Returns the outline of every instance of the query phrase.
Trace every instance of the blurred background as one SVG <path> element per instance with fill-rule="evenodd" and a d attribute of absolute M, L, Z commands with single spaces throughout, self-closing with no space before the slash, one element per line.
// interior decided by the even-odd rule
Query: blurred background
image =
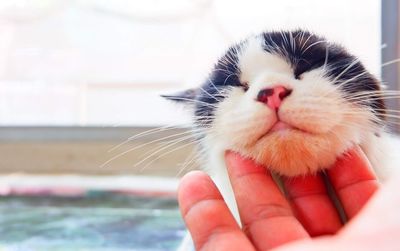
<path fill-rule="evenodd" d="M 161 237 L 168 241 L 174 238 L 175 242 L 166 246 L 150 246 L 149 242 L 139 240 L 117 250 L 174 250 L 184 228 L 179 220 L 174 195 L 178 177 L 188 170 L 197 168 L 193 146 L 188 139 L 180 140 L 191 121 L 186 111 L 162 99 L 158 96 L 198 85 L 205 79 L 214 62 L 230 44 L 251 34 L 270 30 L 303 28 L 322 35 L 345 46 L 362 61 L 369 70 L 385 82 L 389 89 L 399 90 L 400 24 L 398 0 L 352 0 L 323 1 L 315 0 L 248 1 L 208 0 L 146 0 L 1 0 L 0 5 L 0 193 L 9 199 L 17 194 L 30 195 L 34 189 L 41 197 L 44 186 L 48 194 L 82 196 L 82 190 L 128 190 L 137 195 L 162 195 L 162 204 L 152 204 L 141 211 L 156 207 L 172 210 L 172 222 L 178 222 L 174 229 L 174 234 Z M 41 235 L 34 230 L 18 240 L 46 250 L 30 238 Z M 0 237 L 0 245 L 5 244 L 17 248 L 15 236 Z M 396 100 L 390 100 L 389 105 L 392 109 L 400 108 Z M 2 208 L 9 213 L 9 200 L 3 201 Z M 8 232 L 10 228 L 0 227 L 0 231 Z M 165 205 L 165 196 L 172 200 Z M 46 209 L 35 216 L 46 214 Z"/>

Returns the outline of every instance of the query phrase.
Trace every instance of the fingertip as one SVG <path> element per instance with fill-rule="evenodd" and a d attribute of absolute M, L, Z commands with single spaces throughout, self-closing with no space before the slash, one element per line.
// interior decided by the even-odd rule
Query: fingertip
<path fill-rule="evenodd" d="M 191 171 L 182 178 L 178 187 L 178 200 L 182 214 L 182 215 L 186 215 L 190 208 L 194 205 L 200 201 L 210 199 L 221 199 L 222 197 L 217 188 L 211 179 L 207 174 L 202 171 Z"/>
<path fill-rule="evenodd" d="M 374 173 L 371 165 L 365 154 L 358 145 L 347 152 L 337 159 L 336 163 L 328 170 L 328 174 L 333 185 L 335 189 L 339 189 L 350 184 L 359 182 L 365 180 L 376 180 L 376 177 Z"/>
<path fill-rule="evenodd" d="M 195 171 L 191 171 L 184 175 L 181 179 L 179 183 L 178 189 L 178 193 L 184 192 L 188 186 L 189 188 L 198 180 L 207 179 L 207 177 L 208 175 L 202 171 L 196 170 Z"/>
<path fill-rule="evenodd" d="M 267 173 L 267 168 L 259 164 L 258 164 L 253 160 L 249 158 L 247 158 L 233 151 L 229 150 L 225 152 L 225 160 L 227 167 L 229 173 L 231 177 L 236 177 L 252 173 Z"/>
<path fill-rule="evenodd" d="M 183 219 L 192 237 L 196 250 L 214 250 L 214 246 L 227 246 L 227 250 L 233 250 L 234 247 L 242 247 L 247 250 L 250 245 L 248 240 L 240 229 L 217 188 L 209 176 L 201 171 L 194 171 L 185 175 L 182 179 L 178 189 L 178 198 Z"/>
<path fill-rule="evenodd" d="M 356 215 L 372 196 L 379 187 L 379 184 L 369 161 L 360 147 L 355 147 L 338 159 L 332 168 L 328 170 L 328 176 L 342 204 L 347 216 L 351 218 Z"/>
<path fill-rule="evenodd" d="M 304 196 L 311 195 L 316 193 L 316 191 L 321 192 L 325 192 L 325 187 L 323 182 L 320 176 L 316 174 L 311 174 L 309 175 L 304 176 L 286 177 L 282 177 L 282 180 L 284 184 L 290 198 L 295 198 L 300 196 Z"/>
<path fill-rule="evenodd" d="M 228 168 L 239 166 L 238 161 L 242 162 L 242 158 L 240 154 L 236 152 L 229 150 L 228 149 L 225 153 L 225 161 Z"/>

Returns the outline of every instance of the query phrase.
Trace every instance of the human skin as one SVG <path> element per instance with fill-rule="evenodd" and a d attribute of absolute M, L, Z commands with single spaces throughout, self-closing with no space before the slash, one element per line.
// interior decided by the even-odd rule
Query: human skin
<path fill-rule="evenodd" d="M 284 196 L 276 185 L 267 169 L 233 152 L 227 152 L 225 156 L 228 171 L 237 202 L 243 227 L 238 226 L 217 188 L 208 175 L 200 171 L 195 171 L 185 175 L 180 184 L 178 194 L 181 212 L 193 239 L 196 250 L 268 250 L 276 248 L 282 251 L 295 250 L 391 250 L 400 246 L 400 215 L 397 211 L 400 206 L 400 200 L 393 191 L 400 191 L 400 178 L 395 178 L 381 189 L 367 159 L 360 149 L 356 147 L 340 158 L 327 173 L 350 222 L 344 226 L 330 198 L 320 175 L 313 175 L 283 180 L 288 196 Z"/>

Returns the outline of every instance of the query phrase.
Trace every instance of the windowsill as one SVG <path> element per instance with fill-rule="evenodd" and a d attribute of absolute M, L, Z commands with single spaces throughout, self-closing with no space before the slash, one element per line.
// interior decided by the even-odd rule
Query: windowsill
<path fill-rule="evenodd" d="M 188 130 L 183 128 L 163 131 L 142 136 L 113 150 L 114 147 L 130 137 L 155 128 L 146 128 L 124 127 L 115 128 L 103 127 L 0 127 L 0 150 L 2 157 L 0 161 L 0 174 L 23 173 L 40 175 L 55 174 L 59 175 L 66 174 L 91 175 L 126 175 L 178 177 L 190 169 L 198 168 L 196 164 L 192 163 L 184 171 L 182 165 L 195 149 L 194 144 L 189 144 L 187 139 L 161 151 L 157 152 L 161 144 L 172 138 L 162 139 L 171 135 L 184 133 Z M 146 161 L 142 162 L 145 157 L 149 157 Z M 169 153 L 165 154 L 168 150 L 174 150 Z"/>

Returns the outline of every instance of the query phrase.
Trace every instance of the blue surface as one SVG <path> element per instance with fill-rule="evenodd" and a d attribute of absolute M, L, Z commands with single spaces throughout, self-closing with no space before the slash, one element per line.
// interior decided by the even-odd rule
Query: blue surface
<path fill-rule="evenodd" d="M 172 198 L 145 197 L 111 193 L 112 192 L 89 192 L 83 196 L 73 197 L 45 196 L 12 196 L 0 197 L 0 250 L 21 250 L 25 251 L 36 250 L 44 251 L 79 250 L 160 250 L 176 250 L 185 234 L 185 228 L 180 216 L 176 200 Z"/>

